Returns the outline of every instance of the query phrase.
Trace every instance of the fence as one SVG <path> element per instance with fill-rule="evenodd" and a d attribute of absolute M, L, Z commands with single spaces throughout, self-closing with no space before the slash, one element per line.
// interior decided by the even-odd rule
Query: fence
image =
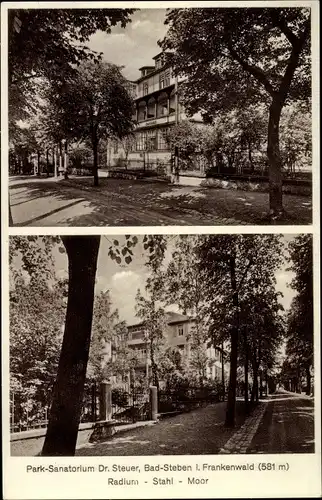
<path fill-rule="evenodd" d="M 255 156 L 250 164 L 245 151 L 241 151 L 232 158 L 228 160 L 221 157 L 212 160 L 212 162 L 208 161 L 201 152 L 193 153 L 186 156 L 179 151 L 178 158 L 178 166 L 180 173 L 189 172 L 199 173 L 208 177 L 214 177 L 218 178 L 226 176 L 232 178 L 236 177 L 240 178 L 261 179 L 268 179 L 269 171 L 269 165 L 267 159 L 264 154 Z M 284 179 L 299 179 L 310 180 L 312 177 L 311 168 L 298 162 L 296 164 L 288 165 L 285 162 L 282 173 Z"/>
<path fill-rule="evenodd" d="M 158 400 L 158 410 L 160 414 L 164 414 L 176 412 L 186 412 L 206 405 L 224 400 L 224 395 L 222 391 L 220 392 L 217 388 L 201 387 L 190 387 L 186 389 L 172 390 L 163 390 L 159 391 Z"/>
<path fill-rule="evenodd" d="M 120 422 L 129 423 L 140 421 L 149 420 L 150 416 L 150 405 L 149 394 L 146 392 L 138 392 L 136 389 L 128 393 L 126 392 L 123 393 L 123 399 L 119 398 L 113 397 L 113 390 L 112 393 L 112 418 Z"/>
<path fill-rule="evenodd" d="M 154 175 L 164 177 L 170 175 L 171 169 L 171 160 L 149 159 L 147 156 L 142 159 L 131 159 L 119 158 L 114 165 L 109 166 L 109 171 L 140 172 L 144 173 L 146 176 L 150 175 Z"/>
<path fill-rule="evenodd" d="M 102 393 L 102 384 L 94 382 L 85 382 L 82 410 L 80 420 L 81 423 L 95 422 L 107 418 L 111 418 L 123 423 L 130 423 L 147 420 L 150 418 L 151 409 L 149 391 L 140 391 L 136 388 L 130 391 L 122 389 L 112 389 L 111 384 L 107 383 L 103 383 L 106 391 Z M 22 403 L 18 397 L 11 393 L 10 402 L 10 432 L 18 432 L 42 428 L 46 427 L 48 423 L 49 405 L 44 407 L 39 403 L 30 404 Z M 106 417 L 102 417 L 102 409 L 102 405 L 105 409 L 105 413 Z M 110 402 L 105 403 L 109 398 Z"/>

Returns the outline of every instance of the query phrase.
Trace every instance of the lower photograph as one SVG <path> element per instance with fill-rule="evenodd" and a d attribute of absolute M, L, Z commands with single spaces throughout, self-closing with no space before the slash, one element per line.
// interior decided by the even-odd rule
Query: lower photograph
<path fill-rule="evenodd" d="M 8 395 L 11 456 L 107 456 L 314 453 L 314 359 L 312 234 L 105 235 L 98 236 L 10 236 L 9 241 L 9 316 L 10 384 Z"/>

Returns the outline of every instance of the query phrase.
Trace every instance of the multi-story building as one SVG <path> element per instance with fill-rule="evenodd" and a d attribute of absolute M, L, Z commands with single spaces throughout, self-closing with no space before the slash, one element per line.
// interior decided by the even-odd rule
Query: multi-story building
<path fill-rule="evenodd" d="M 134 82 L 129 82 L 134 93 L 134 83 L 136 87 L 134 100 L 135 104 L 135 114 L 134 118 L 136 125 L 133 137 L 122 141 L 110 140 L 107 149 L 107 166 L 121 165 L 127 160 L 129 167 L 152 169 L 162 168 L 170 165 L 171 153 L 167 140 L 170 128 L 181 121 L 187 118 L 178 98 L 178 78 L 174 76 L 164 53 L 159 53 L 154 59 L 154 65 L 140 67 L 141 76 Z M 200 115 L 195 115 L 191 120 L 198 122 L 202 121 Z"/>
<path fill-rule="evenodd" d="M 165 341 L 168 346 L 179 350 L 186 365 L 189 366 L 192 351 L 191 347 L 192 337 L 192 330 L 195 323 L 194 318 L 176 313 L 172 312 L 167 312 L 167 325 L 164 334 Z M 145 331 L 143 323 L 138 323 L 133 325 L 128 326 L 128 332 L 127 345 L 137 354 L 137 358 L 139 362 L 136 372 L 137 376 L 149 378 L 151 371 L 151 364 L 149 344 Z M 207 347 L 207 351 L 208 362 L 206 368 L 206 372 L 207 378 L 212 379 L 222 380 L 223 357 L 221 348 Z M 224 366 L 225 380 L 227 380 L 228 372 L 228 365 L 224 360 Z"/>

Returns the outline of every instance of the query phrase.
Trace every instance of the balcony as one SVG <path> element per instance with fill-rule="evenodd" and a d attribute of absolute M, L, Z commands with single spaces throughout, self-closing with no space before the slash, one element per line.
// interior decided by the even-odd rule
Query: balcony
<path fill-rule="evenodd" d="M 143 128 L 152 126 L 157 125 L 170 124 L 175 123 L 175 113 L 170 113 L 172 114 L 158 117 L 154 117 L 144 120 L 138 122 L 136 126 L 136 130 Z"/>
<path fill-rule="evenodd" d="M 174 87 L 175 83 L 175 79 L 170 77 L 170 81 L 166 82 L 163 86 L 159 81 L 149 85 L 143 89 L 139 89 L 137 86 L 136 93 L 134 99 L 136 100 L 148 97 L 151 97 L 152 94 L 171 88 L 169 87 Z"/>

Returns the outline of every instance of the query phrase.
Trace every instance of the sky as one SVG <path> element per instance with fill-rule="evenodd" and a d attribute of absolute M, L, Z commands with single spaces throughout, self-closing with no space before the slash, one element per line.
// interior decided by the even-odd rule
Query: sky
<path fill-rule="evenodd" d="M 154 65 L 153 57 L 162 50 L 157 44 L 157 41 L 163 38 L 167 29 L 164 23 L 166 9 L 141 9 L 131 16 L 132 21 L 124 28 L 117 26 L 112 28 L 111 34 L 107 34 L 100 31 L 93 35 L 88 44 L 91 49 L 103 53 L 103 59 L 109 62 L 119 65 L 124 66 L 123 73 L 125 77 L 131 80 L 136 80 L 140 75 L 139 68 L 145 65 Z"/>
<path fill-rule="evenodd" d="M 132 263 L 128 265 L 127 264 L 119 265 L 108 256 L 108 250 L 114 239 L 117 239 L 121 246 L 124 240 L 124 236 L 107 236 L 103 235 L 101 239 L 98 261 L 96 284 L 96 293 L 102 291 L 109 290 L 114 308 L 118 309 L 121 320 L 125 320 L 129 324 L 134 324 L 139 322 L 135 315 L 135 297 L 138 289 L 144 292 L 146 280 L 149 276 L 149 272 L 145 265 L 146 259 L 146 253 L 143 248 L 142 242 L 142 237 L 139 236 L 139 242 L 133 250 L 134 254 Z M 294 296 L 294 292 L 288 285 L 292 279 L 293 273 L 287 270 L 288 265 L 285 261 L 283 265 L 276 274 L 277 286 L 277 290 L 282 292 L 283 296 L 280 300 L 285 309 L 289 308 L 291 301 Z M 67 276 L 67 256 L 56 251 L 55 256 L 57 274 L 62 277 Z M 173 237 L 168 243 L 168 248 L 165 257 L 165 263 L 169 262 L 176 237 Z M 286 242 L 293 238 L 293 235 L 286 235 L 283 240 Z M 167 310 L 179 311 L 176 305 L 175 305 Z"/>

